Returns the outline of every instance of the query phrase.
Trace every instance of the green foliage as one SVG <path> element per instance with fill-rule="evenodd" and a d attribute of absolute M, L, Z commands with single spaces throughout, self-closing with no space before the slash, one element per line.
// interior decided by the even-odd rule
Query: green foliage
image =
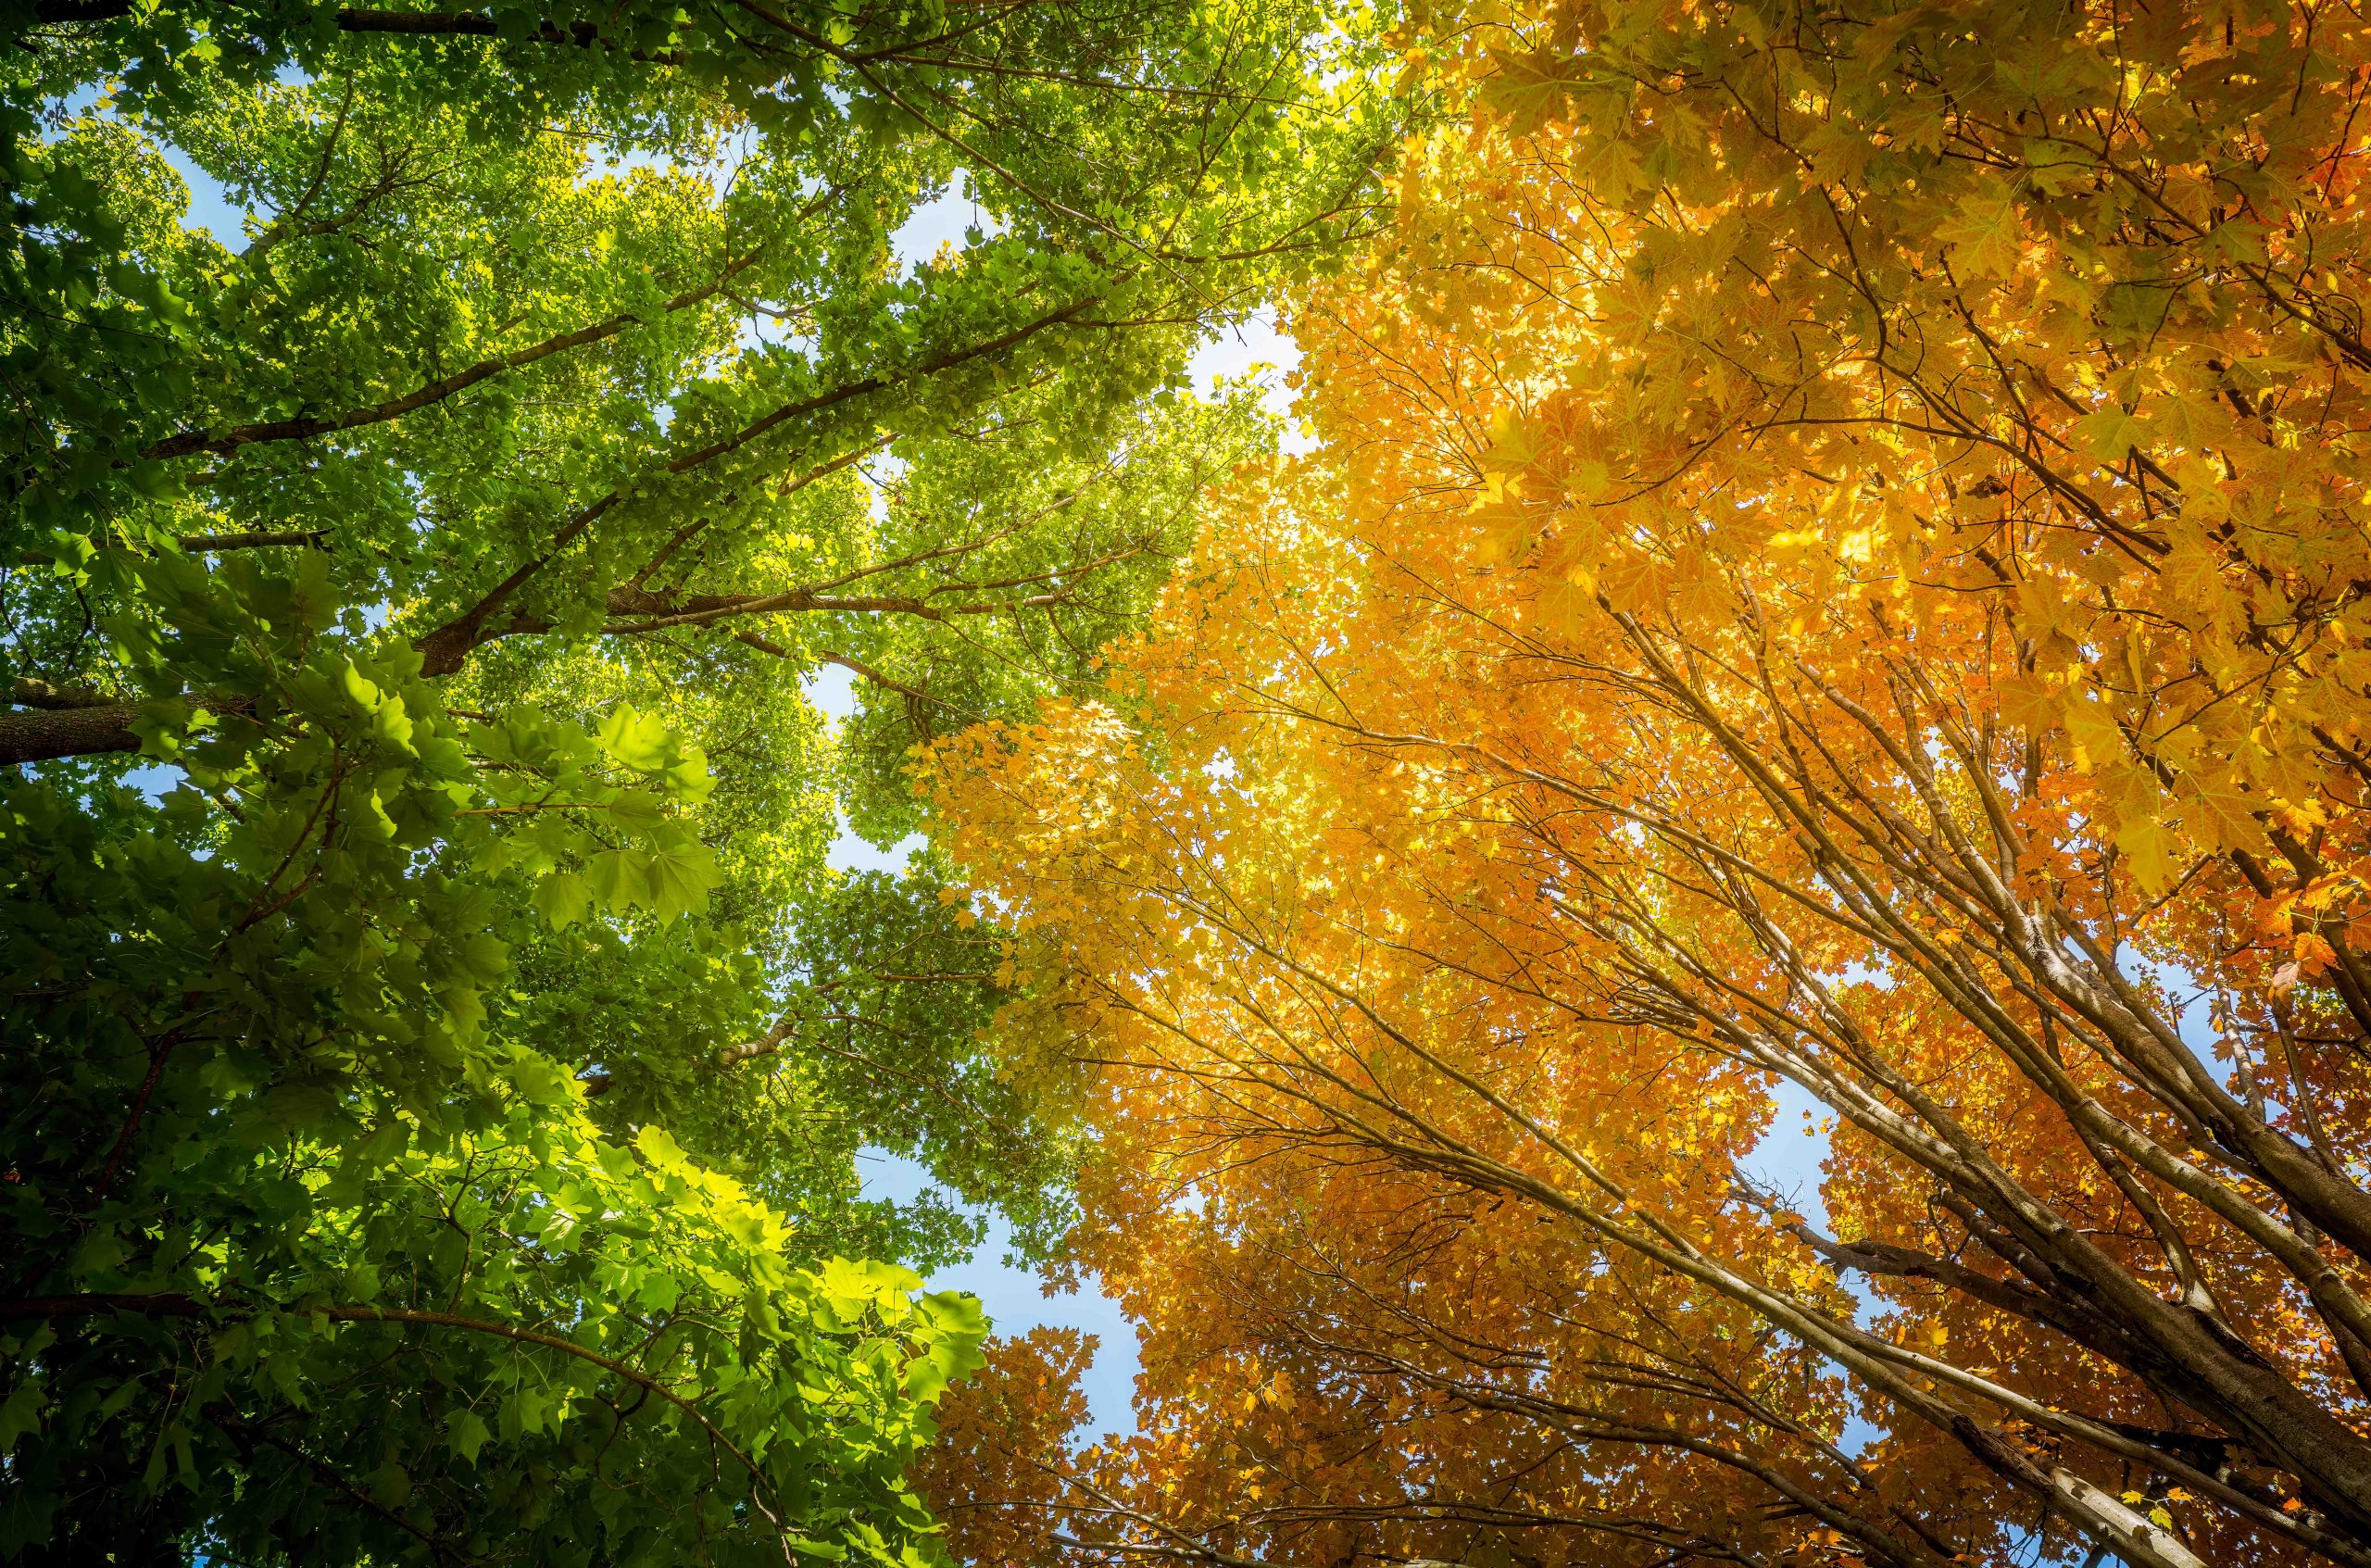
<path fill-rule="evenodd" d="M 823 1561 L 921 1562 L 929 1522 L 902 1482 L 938 1390 L 976 1364 L 985 1327 L 975 1304 L 956 1296 L 913 1297 L 916 1276 L 893 1266 L 830 1260 L 811 1271 L 786 1263 L 793 1241 L 779 1214 L 688 1160 L 656 1126 L 631 1150 L 598 1139 L 555 1079 L 430 1130 L 397 1117 L 345 1137 L 254 1149 L 208 1139 L 200 1157 L 240 1198 L 218 1227 L 127 1236 L 102 1216 L 78 1241 L 70 1269 L 93 1291 L 75 1317 L 50 1316 L 0 1342 L 19 1370 L 1 1439 L 17 1449 L 0 1551 L 56 1533 L 56 1511 L 95 1492 L 145 1496 L 150 1507 L 77 1531 L 81 1549 L 142 1557 L 178 1535 L 199 1535 L 235 1562 L 283 1552 L 303 1561 L 385 1561 L 411 1556 L 560 1563 L 672 1560 L 672 1543 L 702 1541 L 711 1561 L 779 1561 L 784 1548 Z M 171 1378 L 171 1399 L 138 1398 L 159 1376 Z"/>
<path fill-rule="evenodd" d="M 118 787 L 89 802 L 40 782 L 0 788 L 0 851 L 10 912 L 6 1210 L 10 1481 L 0 1552 L 69 1532 L 70 1552 L 146 1556 L 199 1537 L 253 1555 L 626 1561 L 697 1537 L 728 1561 L 782 1535 L 818 1552 L 904 1561 L 928 1525 L 897 1478 L 928 1427 L 925 1405 L 982 1332 L 969 1306 L 909 1300 L 910 1275 L 795 1268 L 814 1244 L 730 1178 L 702 1171 L 654 1123 L 627 1147 L 600 1138 L 563 1063 L 528 1045 L 500 1007 L 511 948 L 546 938 L 547 889 L 573 875 L 596 912 L 662 922 L 713 875 L 710 852 L 667 812 L 708 787 L 705 764 L 670 731 L 621 706 L 596 734 L 524 717 L 489 725 L 446 716 L 404 648 L 375 667 L 324 647 L 296 586 L 261 584 L 244 626 L 188 615 L 177 630 L 215 638 L 218 667 L 277 663 L 271 703 L 208 723 L 146 712 L 189 780 L 153 810 Z"/>
<path fill-rule="evenodd" d="M 823 857 L 842 821 L 885 843 L 915 822 L 903 763 L 916 741 L 1090 684 L 1189 539 L 1195 497 L 1272 438 L 1248 396 L 1181 396 L 1192 345 L 1362 229 L 1395 110 L 1366 89 L 1372 20 L 1295 0 L 1189 6 L 492 5 L 454 12 L 44 0 L 10 9 L 0 72 L 0 1556 L 13 1561 L 940 1562 L 935 1526 L 900 1481 L 941 1387 L 973 1365 L 979 1314 L 884 1259 L 932 1268 L 978 1239 L 947 1202 L 866 1203 L 852 1161 L 867 1142 L 910 1154 L 1043 1247 L 1060 1225 L 1075 1140 L 1060 1109 L 993 1069 L 978 1045 L 1012 972 L 922 859 L 906 878 L 836 876 Z M 919 206 L 960 185 L 982 211 L 966 245 L 904 268 L 888 241 Z M 192 165 L 252 212 L 241 235 L 184 228 Z M 859 675 L 862 709 L 842 730 L 816 713 L 803 683 L 827 663 Z"/>

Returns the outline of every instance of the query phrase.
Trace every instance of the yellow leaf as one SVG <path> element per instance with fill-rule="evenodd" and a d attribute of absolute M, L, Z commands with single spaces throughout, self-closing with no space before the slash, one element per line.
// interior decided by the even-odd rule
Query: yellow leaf
<path fill-rule="evenodd" d="M 2164 891 L 2174 882 L 2174 869 L 2168 851 L 2169 836 L 2161 822 L 2152 816 L 2133 817 L 2118 829 L 2114 841 L 2137 882 L 2146 893 L 2153 897 Z"/>
<path fill-rule="evenodd" d="M 2125 462 L 2133 448 L 2145 448 L 2150 443 L 2151 432 L 2147 422 L 2114 405 L 2097 410 L 2076 421 L 2076 427 L 2093 455 L 2101 461 L 2113 464 Z"/>
<path fill-rule="evenodd" d="M 2120 757 L 2124 751 L 2123 734 L 2112 711 L 2093 696 L 2069 705 L 2064 718 L 2069 737 L 2079 749 L 2078 765 L 2088 773 Z"/>
<path fill-rule="evenodd" d="M 2193 775 L 2184 779 L 2183 800 L 2185 823 L 2219 849 L 2258 852 L 2269 847 L 2264 831 L 2254 816 L 2254 801 L 2234 784 L 2221 780 L 2202 780 Z"/>
<path fill-rule="evenodd" d="M 2158 815 L 2163 801 L 2159 782 L 2153 772 L 2144 766 L 2121 759 L 2102 762 L 2097 771 L 2099 792 L 2118 824 L 2126 824 Z"/>
<path fill-rule="evenodd" d="M 2039 675 L 2027 673 L 2001 679 L 1994 684 L 2000 712 L 2010 722 L 2034 733 L 2046 732 L 2058 726 L 2064 701 L 2064 689 Z"/>
<path fill-rule="evenodd" d="M 2007 196 L 1988 194 L 1966 198 L 1937 233 L 1951 252 L 1951 265 L 1961 277 L 1970 279 L 2007 276 L 2016 268 L 2023 227 L 2013 204 Z"/>

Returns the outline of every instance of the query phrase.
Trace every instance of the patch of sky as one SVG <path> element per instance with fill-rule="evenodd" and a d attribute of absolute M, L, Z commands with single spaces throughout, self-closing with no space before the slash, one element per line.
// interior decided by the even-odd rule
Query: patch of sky
<path fill-rule="evenodd" d="M 1823 1166 L 1829 1153 L 1833 1112 L 1812 1094 L 1789 1080 L 1780 1079 L 1773 1088 L 1774 1116 L 1763 1137 L 1737 1164 L 1742 1173 L 1775 1193 L 1823 1235 L 1830 1232 L 1829 1215 L 1822 1190 Z M 1840 1282 L 1855 1301 L 1854 1318 L 1863 1328 L 1870 1325 L 1884 1306 L 1860 1275 L 1847 1273 Z M 1838 1445 L 1849 1456 L 1857 1455 L 1884 1435 L 1857 1411 L 1848 1416 Z"/>
<path fill-rule="evenodd" d="M 250 208 L 233 199 L 224 185 L 200 167 L 181 148 L 153 132 L 149 138 L 161 158 L 182 178 L 190 194 L 190 203 L 182 223 L 185 229 L 207 232 L 218 244 L 233 252 L 245 249 Z M 112 113 L 108 86 L 88 83 L 51 106 L 47 118 L 55 119 L 77 117 L 94 110 Z M 309 79 L 293 63 L 281 69 L 278 79 L 285 85 L 299 85 Z"/>
<path fill-rule="evenodd" d="M 1088 1435 L 1125 1435 L 1135 1430 L 1132 1391 L 1141 1355 L 1136 1332 L 1117 1303 L 1094 1287 L 1049 1296 L 1036 1273 L 1008 1261 L 1011 1233 L 1003 1219 L 975 1209 L 966 1209 L 988 1223 L 987 1237 L 968 1261 L 934 1273 L 926 1282 L 929 1289 L 959 1290 L 980 1298 L 997 1336 L 1017 1336 L 1037 1326 L 1073 1327 L 1097 1336 L 1097 1350 L 1081 1384 L 1088 1402 Z M 870 1146 L 859 1152 L 858 1168 L 864 1198 L 910 1203 L 935 1185 L 927 1171 L 915 1161 Z"/>
<path fill-rule="evenodd" d="M 910 834 L 887 847 L 877 846 L 853 832 L 842 817 L 838 835 L 827 850 L 826 862 L 834 872 L 848 872 L 877 871 L 895 875 L 904 872 L 911 856 L 925 847 L 926 840 L 919 834 Z"/>
<path fill-rule="evenodd" d="M 232 203 L 222 184 L 195 165 L 182 150 L 158 137 L 154 144 L 164 161 L 179 174 L 190 192 L 190 206 L 183 219 L 184 228 L 207 231 L 220 243 L 230 248 L 243 247 L 245 209 Z M 44 118 L 55 121 L 78 118 L 96 109 L 104 113 L 109 109 L 102 88 L 92 84 L 49 105 Z"/>
<path fill-rule="evenodd" d="M 925 846 L 921 834 L 909 834 L 891 846 L 877 846 L 854 833 L 842 813 L 837 836 L 827 850 L 826 860 L 831 869 L 843 872 L 878 871 L 896 875 L 903 872 L 911 855 Z M 802 693 L 812 707 L 834 726 L 844 722 L 856 711 L 853 672 L 836 665 L 822 665 L 802 677 Z"/>
<path fill-rule="evenodd" d="M 904 223 L 890 237 L 890 249 L 903 271 L 912 272 L 935 257 L 943 245 L 960 251 L 968 248 L 973 230 L 984 239 L 1005 233 L 1007 225 L 978 204 L 967 172 L 959 169 L 947 188 L 915 207 Z"/>
<path fill-rule="evenodd" d="M 2197 977 L 2182 968 L 2151 960 L 2127 946 L 2118 948 L 2114 958 L 2120 971 L 2159 986 L 2179 1038 L 2209 1070 L 2216 1073 L 2228 1092 L 2240 1094 L 2232 1050 L 2213 1025 L 2209 990 Z"/>
<path fill-rule="evenodd" d="M 165 762 L 152 762 L 128 769 L 114 781 L 120 785 L 136 790 L 147 796 L 152 803 L 161 803 L 164 797 L 182 784 L 182 772 L 179 767 Z"/>
<path fill-rule="evenodd" d="M 1829 1152 L 1828 1123 L 1832 1113 L 1821 1101 L 1790 1080 L 1780 1079 L 1772 1093 L 1775 1113 L 1762 1138 L 1738 1164 L 1742 1173 L 1787 1200 L 1813 1225 L 1825 1232 L 1829 1222 L 1821 1188 L 1822 1167 Z"/>
<path fill-rule="evenodd" d="M 876 526 L 888 521 L 888 492 L 886 486 L 906 472 L 908 465 L 894 451 L 884 450 L 876 453 L 857 467 L 865 485 L 868 512 Z"/>
<path fill-rule="evenodd" d="M 1277 330 L 1273 308 L 1263 308 L 1221 329 L 1198 347 L 1186 367 L 1196 391 L 1215 393 L 1217 381 L 1250 380 L 1260 387 L 1261 405 L 1284 422 L 1279 445 L 1286 454 L 1300 455 L 1315 448 L 1314 435 L 1292 415 L 1293 395 L 1285 379 L 1298 367 L 1301 356 L 1296 340 Z"/>
<path fill-rule="evenodd" d="M 1857 985 L 1866 985 L 1881 991 L 1892 990 L 1898 983 L 1898 976 L 1888 969 L 1856 960 L 1846 964 L 1834 973 L 1821 976 L 1822 980 L 1833 990 Z"/>
<path fill-rule="evenodd" d="M 172 144 L 160 140 L 156 144 L 160 156 L 179 173 L 191 194 L 190 207 L 182 220 L 184 228 L 207 232 L 217 243 L 233 253 L 244 249 L 247 243 L 245 225 L 249 210 L 232 200 L 225 187 Z"/>

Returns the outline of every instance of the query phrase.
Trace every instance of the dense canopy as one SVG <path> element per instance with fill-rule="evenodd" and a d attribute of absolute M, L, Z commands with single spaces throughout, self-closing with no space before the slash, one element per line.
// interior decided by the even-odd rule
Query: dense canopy
<path fill-rule="evenodd" d="M 1060 1449 L 1063 1347 L 1010 1346 L 971 1394 L 1023 1411 L 938 1499 L 987 1561 L 1125 1561 L 1170 1549 L 1215 1562 L 1695 1564 L 2371 1562 L 2371 1150 L 2365 1146 L 2366 758 L 2361 167 L 2371 49 L 2356 18 L 2292 6 L 1635 5 L 1611 1 L 1433 13 L 1402 36 L 1415 66 L 1469 81 L 1475 111 L 1401 159 L 1394 232 L 1298 307 L 1317 453 L 1233 483 L 1108 700 L 942 741 L 932 761 L 947 841 L 1012 922 L 1036 991 L 1016 1045 L 1073 1061 L 1103 1136 L 1075 1245 L 1148 1326 L 1142 1431 L 1076 1456 Z"/>
<path fill-rule="evenodd" d="M 1010 973 L 923 856 L 905 876 L 831 872 L 824 853 L 844 822 L 885 844 L 916 820 L 901 761 L 914 741 L 1085 685 L 1187 542 L 1196 494 L 1273 439 L 1252 394 L 1186 386 L 1187 355 L 1364 231 L 1399 109 L 1370 85 L 1364 21 L 1304 4 L 488 7 L 456 11 L 47 0 L 9 9 L 0 74 L 0 1561 L 53 1562 L 937 1562 L 937 1529 L 904 1480 L 945 1385 L 978 1362 L 979 1308 L 917 1277 L 973 1246 L 983 1223 L 936 1193 L 905 1206 L 862 1199 L 852 1160 L 866 1143 L 908 1155 L 1042 1250 L 1062 1224 L 1078 1131 L 980 1045 Z M 910 267 L 888 242 L 917 210 L 961 195 L 972 231 Z M 251 214 L 238 234 L 188 226 L 186 168 Z M 835 727 L 808 695 L 830 666 L 858 681 L 858 711 Z"/>
<path fill-rule="evenodd" d="M 2354 13 L 2277 2 L 1490 0 L 1391 14 L 1280 1 L 346 7 L 46 0 L 9 25 L 0 307 L 5 953 L 0 1560 L 596 1562 L 820 1559 L 1036 1568 L 1806 1568 L 2371 1562 L 2371 617 L 2362 403 L 2371 34 Z M 1135 1430 L 1088 1439 L 1082 1334 L 1005 1334 L 920 1276 L 967 1253 L 993 1208 L 1054 1282 L 1100 1284 L 1144 1332 Z M 1274 304 L 1300 344 L 1298 454 L 1248 391 L 1185 384 L 1198 340 Z M 945 1190 L 908 1206 L 865 1201 L 851 1161 L 868 1143 L 914 1157 Z M 928 840 L 902 876 L 830 871 L 842 829 Z M 235 237 L 185 226 L 185 166 L 252 214 Z M 971 231 L 909 266 L 892 236 L 962 203 Z M 859 695 L 838 725 L 811 698 L 827 667 Z"/>

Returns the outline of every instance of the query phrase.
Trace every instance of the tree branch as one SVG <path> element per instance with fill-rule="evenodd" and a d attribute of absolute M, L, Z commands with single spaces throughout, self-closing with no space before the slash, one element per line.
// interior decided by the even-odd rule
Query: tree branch
<path fill-rule="evenodd" d="M 19 676 L 13 682 L 10 700 L 18 706 L 52 710 L 84 709 L 118 706 L 120 699 L 86 688 L 59 686 L 33 677 Z"/>
<path fill-rule="evenodd" d="M 140 705 L 102 698 L 102 703 L 41 708 L 33 711 L 0 714 L 0 766 L 95 755 L 139 751 L 143 743 L 132 727 L 140 715 Z M 205 695 L 184 694 L 213 712 L 244 715 L 253 712 L 255 697 L 243 694 Z M 20 678 L 15 698 L 22 703 L 25 681 Z"/>
<path fill-rule="evenodd" d="M 262 547 L 291 546 L 321 547 L 332 530 L 327 528 L 305 530 L 254 531 L 182 536 L 178 542 L 183 551 L 189 553 L 215 553 Z"/>

